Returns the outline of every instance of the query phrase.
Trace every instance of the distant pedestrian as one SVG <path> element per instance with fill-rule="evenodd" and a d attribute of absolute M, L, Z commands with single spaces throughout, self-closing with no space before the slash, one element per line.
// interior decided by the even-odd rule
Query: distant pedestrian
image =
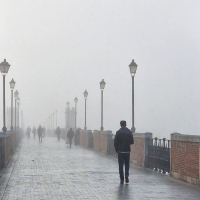
<path fill-rule="evenodd" d="M 28 126 L 27 131 L 26 129 L 27 138 L 30 139 L 31 128 Z"/>
<path fill-rule="evenodd" d="M 74 137 L 74 133 L 72 129 L 71 127 L 67 134 L 67 137 L 69 142 L 70 148 L 72 144 L 72 138 Z"/>
<path fill-rule="evenodd" d="M 41 126 L 40 124 L 37 130 L 38 136 L 39 137 L 39 141 L 42 141 L 42 136 L 43 130 Z"/>
<path fill-rule="evenodd" d="M 56 130 L 56 135 L 57 133 L 58 142 L 60 140 L 61 130 L 59 126 L 58 126 Z"/>
<path fill-rule="evenodd" d="M 34 135 L 34 140 L 36 135 L 36 130 L 35 125 L 32 130 L 32 132 Z"/>
<path fill-rule="evenodd" d="M 75 145 L 79 145 L 80 143 L 80 130 L 82 129 L 78 128 L 75 133 L 74 138 L 75 136 Z"/>
<path fill-rule="evenodd" d="M 119 171 L 120 179 L 120 183 L 123 184 L 124 182 L 124 173 L 123 166 L 125 162 L 125 182 L 128 183 L 129 181 L 129 172 L 130 154 L 131 149 L 129 145 L 134 144 L 133 134 L 132 133 L 126 126 L 126 121 L 122 120 L 120 123 L 121 127 L 116 133 L 116 135 L 114 141 L 114 145 L 115 149 L 118 154 Z"/>

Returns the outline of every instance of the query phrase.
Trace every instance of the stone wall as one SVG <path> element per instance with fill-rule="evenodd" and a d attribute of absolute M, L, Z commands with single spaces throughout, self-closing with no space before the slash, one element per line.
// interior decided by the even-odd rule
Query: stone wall
<path fill-rule="evenodd" d="M 80 132 L 80 146 L 87 147 L 88 147 L 88 131 L 84 130 L 81 129 Z"/>
<path fill-rule="evenodd" d="M 179 179 L 193 184 L 198 185 L 200 184 L 199 176 L 200 172 L 200 152 L 200 136 L 186 135 L 179 134 L 175 133 L 177 134 L 171 134 L 171 176 L 177 179 Z"/>
<path fill-rule="evenodd" d="M 145 163 L 147 158 L 148 151 L 147 150 L 147 138 L 152 138 L 152 133 L 135 133 L 134 136 L 134 145 L 131 145 L 131 149 L 130 160 L 131 163 L 142 167 L 145 167 Z M 94 130 L 92 134 L 93 134 L 93 150 L 96 151 L 106 154 L 113 155 L 116 153 L 113 153 L 113 143 L 114 142 L 110 141 L 112 137 L 112 132 L 110 131 L 102 131 Z M 80 132 L 80 146 L 87 147 L 88 147 L 88 131 L 82 130 Z"/>
<path fill-rule="evenodd" d="M 24 135 L 22 130 L 17 130 L 19 131 L 7 131 L 6 133 L 2 132 L 0 132 L 1 145 L 2 144 L 4 144 L 2 151 L 4 152 L 4 166 L 6 167 L 10 159 L 12 154 L 14 153 L 16 149 L 19 145 L 21 141 L 21 140 Z"/>
<path fill-rule="evenodd" d="M 93 149 L 96 151 L 100 151 L 100 131 L 95 130 L 93 133 Z"/>
<path fill-rule="evenodd" d="M 147 149 L 148 142 L 147 141 L 148 138 L 152 138 L 152 133 L 134 133 L 134 143 L 135 144 L 131 145 L 130 162 L 133 164 L 137 165 L 141 167 L 145 167 L 145 164 L 147 157 L 148 152 Z"/>
<path fill-rule="evenodd" d="M 105 131 L 101 131 L 100 134 L 100 139 L 99 137 L 100 141 L 99 142 L 100 146 L 99 151 L 105 154 L 107 154 L 107 132 Z"/>

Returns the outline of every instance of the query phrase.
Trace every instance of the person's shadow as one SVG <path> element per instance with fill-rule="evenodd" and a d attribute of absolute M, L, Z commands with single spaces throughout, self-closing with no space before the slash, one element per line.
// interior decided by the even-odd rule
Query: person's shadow
<path fill-rule="evenodd" d="M 131 199 L 130 196 L 129 184 L 122 184 L 124 185 L 120 184 L 118 187 L 118 199 Z"/>

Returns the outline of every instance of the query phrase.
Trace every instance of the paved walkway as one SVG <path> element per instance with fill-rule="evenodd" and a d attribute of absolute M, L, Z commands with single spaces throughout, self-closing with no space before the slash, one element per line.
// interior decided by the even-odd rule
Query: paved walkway
<path fill-rule="evenodd" d="M 48 200 L 46 199 L 57 200 L 90 199 L 93 200 L 97 199 L 106 200 L 110 199 L 115 200 L 119 199 L 144 200 L 164 200 L 168 199 L 179 200 L 200 200 L 200 188 L 188 184 L 154 172 L 132 166 L 130 170 L 130 183 L 126 185 L 119 185 L 118 164 L 116 159 L 103 155 L 97 153 L 87 149 L 75 146 L 71 148 L 67 146 L 63 140 L 57 142 L 56 138 L 44 138 L 43 142 L 39 144 L 38 140 L 32 138 L 29 140 L 24 138 L 17 154 L 13 157 L 14 161 L 9 165 L 13 165 L 13 168 L 9 167 L 1 180 L 5 183 L 4 178 L 10 176 L 2 198 L 4 200 L 8 199 L 12 200 L 16 199 L 23 200 L 23 199 L 30 200 L 37 199 Z"/>

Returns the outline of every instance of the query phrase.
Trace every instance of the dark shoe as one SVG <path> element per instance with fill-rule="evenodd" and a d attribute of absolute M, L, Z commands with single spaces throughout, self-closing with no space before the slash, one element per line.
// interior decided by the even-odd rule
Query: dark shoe
<path fill-rule="evenodd" d="M 121 179 L 120 184 L 124 184 L 124 180 L 122 180 Z"/>
<path fill-rule="evenodd" d="M 128 183 L 129 183 L 129 179 L 128 176 L 125 176 L 125 182 Z"/>

